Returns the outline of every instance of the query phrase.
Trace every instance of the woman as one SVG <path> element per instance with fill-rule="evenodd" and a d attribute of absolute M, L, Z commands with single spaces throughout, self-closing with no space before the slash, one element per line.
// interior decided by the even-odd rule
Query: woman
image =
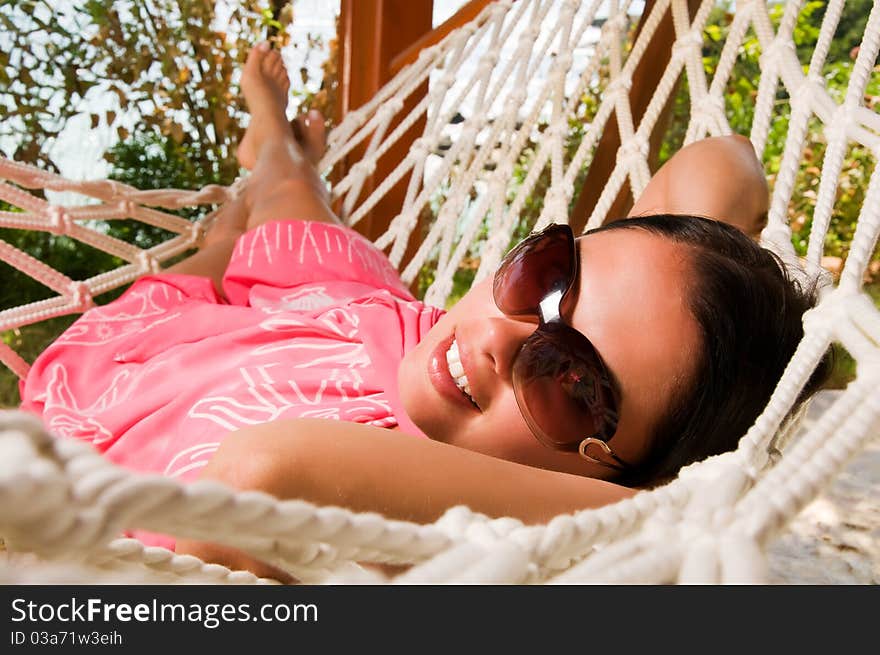
<path fill-rule="evenodd" d="M 612 503 L 675 474 L 682 465 L 732 448 L 763 407 L 802 334 L 800 319 L 812 300 L 789 281 L 777 259 L 743 235 L 761 230 L 768 195 L 761 169 L 747 139 L 710 139 L 683 150 L 656 175 L 631 214 L 682 212 L 720 217 L 725 223 L 688 216 L 648 216 L 614 223 L 577 240 L 564 225 L 531 237 L 508 255 L 495 277 L 478 284 L 447 313 L 414 301 L 382 254 L 340 223 L 329 207 L 326 191 L 312 165 L 323 145 L 323 125 L 314 115 L 299 124 L 302 147 L 285 120 L 288 80 L 280 56 L 261 44 L 248 57 L 241 83 L 252 117 L 238 157 L 252 173 L 245 195 L 227 205 L 197 254 L 160 275 L 142 279 L 113 304 L 89 311 L 37 360 L 22 387 L 23 407 L 39 414 L 54 432 L 89 440 L 119 464 L 182 478 L 208 477 L 239 487 L 422 522 L 435 521 L 447 508 L 462 503 L 487 514 L 537 522 L 565 512 Z M 229 549 L 181 540 L 176 550 L 285 580 L 283 573 Z"/>

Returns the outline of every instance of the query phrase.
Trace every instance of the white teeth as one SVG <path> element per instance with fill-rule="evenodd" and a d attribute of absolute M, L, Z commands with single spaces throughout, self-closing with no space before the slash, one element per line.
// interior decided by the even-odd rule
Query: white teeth
<path fill-rule="evenodd" d="M 458 388 L 465 393 L 470 400 L 475 403 L 471 394 L 470 386 L 460 359 L 460 355 L 457 343 L 454 339 L 446 354 L 446 358 L 450 374 Z"/>

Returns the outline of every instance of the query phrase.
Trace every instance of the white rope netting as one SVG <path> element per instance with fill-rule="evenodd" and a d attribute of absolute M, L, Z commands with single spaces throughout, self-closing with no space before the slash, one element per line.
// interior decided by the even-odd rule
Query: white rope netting
<path fill-rule="evenodd" d="M 767 406 L 735 451 L 686 468 L 674 482 L 611 506 L 557 517 L 545 525 L 527 526 L 512 518 L 490 519 L 461 507 L 451 509 L 434 525 L 419 525 L 252 493 L 236 493 L 219 485 L 200 482 L 185 486 L 165 478 L 134 475 L 108 463 L 82 443 L 53 439 L 35 420 L 14 411 L 0 416 L 0 532 L 11 551 L 77 565 L 87 578 L 256 582 L 254 577 L 115 537 L 124 529 L 137 528 L 230 544 L 283 568 L 305 582 L 678 583 L 767 581 L 766 546 L 877 434 L 880 400 L 880 314 L 861 286 L 880 232 L 880 174 L 875 164 L 839 283 L 825 288 L 819 305 L 805 316 L 805 336 Z M 442 306 L 453 291 L 454 275 L 468 259 L 478 258 L 477 280 L 490 273 L 510 245 L 524 208 L 548 170 L 547 187 L 535 227 L 566 221 L 579 173 L 589 164 L 606 123 L 615 115 L 621 143 L 616 163 L 586 226 L 598 226 L 626 181 L 637 196 L 649 181 L 649 138 L 681 74 L 687 78 L 691 107 L 685 142 L 730 133 L 723 93 L 746 36 L 758 37 L 761 74 L 750 137 L 759 155 L 765 150 L 779 89 L 787 91 L 790 113 L 787 139 L 762 240 L 786 261 L 812 274 L 820 269 L 845 153 L 855 144 L 867 150 L 874 164 L 880 151 L 880 117 L 863 103 L 880 47 L 880 8 L 873 6 L 842 102 L 828 91 L 821 70 L 845 2 L 829 1 L 811 61 L 799 62 L 791 35 L 803 2 L 789 2 L 777 28 L 764 1 L 740 1 L 715 73 L 709 80 L 702 65 L 703 31 L 714 2 L 704 1 L 691 21 L 685 0 L 657 0 L 631 48 L 626 45 L 633 9 L 630 2 L 506 0 L 490 4 L 476 19 L 425 51 L 364 106 L 350 113 L 331 134 L 321 169 L 328 170 L 360 146 L 366 153 L 332 189 L 349 224 L 358 225 L 399 180 L 409 179 L 403 208 L 377 240 L 409 284 L 428 266 L 434 273 L 425 301 Z M 0 332 L 87 308 L 94 296 L 130 281 L 197 243 L 205 222 L 192 223 L 157 209 L 223 202 L 237 190 L 213 187 L 197 192 L 145 192 L 114 182 L 74 182 L 2 159 L 0 190 L 0 197 L 25 212 L 0 212 L 0 226 L 60 233 L 125 259 L 130 264 L 86 281 L 76 281 L 0 241 L 0 257 L 60 295 L 0 313 Z M 857 376 L 817 421 L 791 438 L 797 426 L 784 421 L 811 374 L 831 343 L 840 343 L 857 361 Z M 788 208 L 806 144 L 809 120 L 821 120 L 826 145 L 806 259 L 799 261 L 791 242 Z M 635 123 L 628 93 L 635 70 L 663 16 L 671 7 L 676 37 L 668 65 L 641 120 Z M 147 252 L 103 234 L 87 221 L 128 217 L 170 230 L 180 235 Z M 404 160 L 371 191 L 367 182 L 379 158 L 421 120 L 425 128 Z M 100 201 L 86 206 L 56 206 L 20 188 L 75 191 Z M 610 75 L 593 115 L 581 116 L 579 100 L 602 73 Z M 23 376 L 29 365 L 6 345 L 0 345 L 0 360 Z M 395 578 L 358 564 L 365 562 L 413 565 Z M 512 185 L 515 165 L 537 139 L 525 178 Z M 585 123 L 583 137 L 574 150 L 566 149 L 571 120 Z M 428 81 L 429 93 L 405 113 L 404 101 Z M 419 217 L 442 199 L 431 225 L 423 226 Z"/>

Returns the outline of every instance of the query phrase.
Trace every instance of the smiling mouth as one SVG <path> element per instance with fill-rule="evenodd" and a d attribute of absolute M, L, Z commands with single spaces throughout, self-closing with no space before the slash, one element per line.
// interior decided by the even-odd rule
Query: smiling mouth
<path fill-rule="evenodd" d="M 454 338 L 446 354 L 446 359 L 450 375 L 457 387 L 475 407 L 479 408 L 472 396 L 469 382 L 460 359 L 460 355 L 457 343 Z"/>

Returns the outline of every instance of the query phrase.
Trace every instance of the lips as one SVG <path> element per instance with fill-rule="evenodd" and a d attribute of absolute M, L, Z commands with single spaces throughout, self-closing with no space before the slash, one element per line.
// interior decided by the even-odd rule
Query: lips
<path fill-rule="evenodd" d="M 454 342 L 454 334 L 438 344 L 432 352 L 428 362 L 428 376 L 433 386 L 441 396 L 468 410 L 479 412 L 479 408 L 466 392 L 460 388 L 450 372 L 450 366 L 447 355 Z M 461 376 L 466 378 L 462 367 Z M 453 359 L 458 360 L 457 354 Z"/>

